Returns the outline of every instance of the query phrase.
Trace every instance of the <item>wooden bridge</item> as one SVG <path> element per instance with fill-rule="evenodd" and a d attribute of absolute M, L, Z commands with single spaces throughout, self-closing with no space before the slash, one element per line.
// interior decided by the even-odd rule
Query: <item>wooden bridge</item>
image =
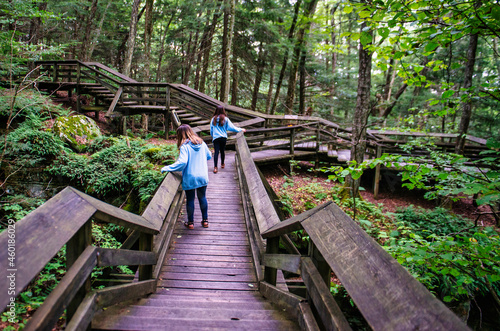
<path fill-rule="evenodd" d="M 195 230 L 184 229 L 184 194 L 180 186 L 181 180 L 177 174 L 167 174 L 142 215 L 133 214 L 107 204 L 69 186 L 15 225 L 15 265 L 0 274 L 0 305 L 4 310 L 62 248 L 66 247 L 67 273 L 29 321 L 25 330 L 50 330 L 66 310 L 66 330 L 98 329 L 129 330 L 271 329 L 276 330 L 350 330 L 349 323 L 330 293 L 330 279 L 333 272 L 343 285 L 370 327 L 375 330 L 468 330 L 467 326 L 417 281 L 354 222 L 333 203 L 327 203 L 288 220 L 281 219 L 253 159 L 257 153 L 278 148 L 286 148 L 289 155 L 296 155 L 296 148 L 313 143 L 314 158 L 319 159 L 321 145 L 332 150 L 346 143 L 348 132 L 329 122 L 314 118 L 256 116 L 255 112 L 228 106 L 229 116 L 241 125 L 249 127 L 246 135 L 238 134 L 234 140 L 235 152 L 227 155 L 226 168 L 211 176 L 208 191 L 210 228 L 206 229 L 195 223 Z M 162 106 L 156 98 L 140 109 L 145 112 L 160 107 L 173 120 L 187 109 L 202 118 L 211 118 L 208 109 L 219 102 L 206 96 L 199 96 L 187 87 L 156 84 L 155 88 L 165 88 L 166 98 Z M 96 247 L 92 244 L 92 222 L 114 223 L 129 229 L 129 236 L 119 250 Z M 111 282 L 103 288 L 93 288 L 90 279 L 93 268 L 118 265 L 138 266 L 136 277 L 118 285 Z M 122 77 L 107 111 L 110 115 L 117 111 L 130 112 L 130 105 L 121 99 L 128 90 L 124 87 L 117 98 L 119 88 L 137 83 Z M 75 66 L 80 81 L 71 88 L 82 89 L 83 75 L 95 74 L 102 85 L 108 85 L 98 72 L 103 69 L 96 65 L 74 61 L 64 66 Z M 287 235 L 303 229 L 310 237 L 308 254 L 301 256 Z M 291 293 L 283 277 L 283 271 L 299 274 L 304 291 Z M 0 234 L 0 247 L 9 247 L 9 231 Z M 52 63 L 54 76 L 62 77 L 58 67 L 64 65 Z M 8 249 L 1 249 L 0 254 L 2 261 L 8 261 Z M 207 125 L 202 123 L 196 129 L 203 137 Z M 10 281 L 7 272 L 15 275 L 15 281 Z M 58 82 L 59 86 L 71 83 L 68 77 L 65 82 Z M 149 99 L 154 94 L 148 90 Z"/>

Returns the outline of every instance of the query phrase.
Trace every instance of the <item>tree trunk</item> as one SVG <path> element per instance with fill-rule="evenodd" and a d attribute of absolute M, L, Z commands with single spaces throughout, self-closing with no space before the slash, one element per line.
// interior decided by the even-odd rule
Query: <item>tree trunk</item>
<path fill-rule="evenodd" d="M 305 92 L 306 88 L 305 84 L 306 78 L 306 72 L 305 68 L 306 60 L 306 51 L 304 48 L 301 53 L 300 61 L 299 66 L 299 71 L 300 75 L 299 82 L 300 87 L 299 88 L 299 114 L 301 114 L 305 115 Z"/>
<path fill-rule="evenodd" d="M 98 28 L 93 35 L 86 57 L 88 59 L 92 59 L 93 52 L 94 52 L 97 41 L 101 33 L 103 27 L 107 12 L 112 3 L 112 0 L 109 0 L 103 13 L 102 14 L 99 24 Z"/>
<path fill-rule="evenodd" d="M 165 55 L 165 42 L 168 30 L 170 25 L 174 18 L 176 14 L 176 11 L 174 11 L 168 22 L 164 32 L 161 38 L 161 43 L 157 68 L 156 77 L 156 82 L 159 82 L 161 78 L 161 69 L 164 53 Z"/>
<path fill-rule="evenodd" d="M 87 55 L 92 41 L 92 30 L 94 23 L 94 22 L 96 15 L 98 0 L 93 0 L 91 5 L 89 9 L 89 13 L 87 17 L 85 31 L 84 36 L 80 50 L 80 55 L 79 57 L 81 61 L 86 62 L 88 61 Z"/>
<path fill-rule="evenodd" d="M 222 57 L 221 84 L 221 88 L 220 99 L 222 102 L 227 103 L 229 98 L 230 78 L 230 61 L 232 46 L 233 31 L 234 27 L 235 15 L 235 0 L 224 0 L 224 25 L 223 34 Z"/>
<path fill-rule="evenodd" d="M 305 36 L 311 25 L 311 18 L 315 11 L 318 0 L 310 0 L 310 2 L 306 4 L 306 7 L 304 11 L 304 16 L 307 20 L 303 27 L 299 30 L 296 43 L 295 42 L 294 53 L 288 83 L 288 87 L 287 96 L 285 104 L 285 111 L 288 115 L 292 113 L 295 96 L 296 83 L 300 57 L 303 47 L 305 48 Z"/>
<path fill-rule="evenodd" d="M 360 43 L 359 48 L 359 69 L 357 95 L 357 100 L 354 117 L 353 124 L 351 142 L 351 161 L 356 161 L 358 165 L 363 162 L 366 149 L 367 121 L 371 110 L 370 103 L 371 77 L 372 53 Z M 351 186 L 353 197 L 358 197 L 360 181 L 349 178 L 348 182 Z M 366 22 L 363 22 L 360 27 L 362 33 L 368 33 L 373 39 L 373 32 L 370 28 L 369 32 L 364 30 L 367 26 Z"/>
<path fill-rule="evenodd" d="M 210 53 L 211 49 L 213 36 L 217 25 L 217 22 L 221 14 L 220 9 L 220 5 L 223 1 L 221 0 L 219 2 L 219 7 L 214 13 L 210 30 L 206 40 L 206 44 L 203 48 L 203 63 L 200 77 L 199 90 L 201 93 L 205 93 L 205 86 L 206 78 L 209 66 Z M 217 80 L 214 81 L 217 82 Z"/>
<path fill-rule="evenodd" d="M 289 53 L 288 47 L 286 48 L 279 77 L 278 80 L 274 99 L 270 110 L 270 114 L 274 114 L 277 106 L 277 102 L 279 98 L 280 91 L 285 74 L 288 61 Z M 288 40 L 291 42 L 293 39 L 294 31 L 297 23 L 298 15 L 300 7 L 302 0 L 298 0 L 295 4 L 294 11 L 294 15 L 290 29 L 288 35 Z"/>
<path fill-rule="evenodd" d="M 200 45 L 198 51 L 196 69 L 195 75 L 194 88 L 195 90 L 199 90 L 200 81 L 200 77 L 202 66 L 203 55 L 204 53 L 203 51 L 208 44 L 208 40 L 211 29 L 210 19 L 211 11 L 212 10 L 208 10 L 206 16 L 206 21 L 204 30 L 203 34 L 201 38 Z"/>
<path fill-rule="evenodd" d="M 255 78 L 250 109 L 255 111 L 257 103 L 259 91 L 265 66 L 265 60 L 266 52 L 264 52 L 262 42 L 261 42 L 259 46 L 259 53 L 258 58 L 256 62 L 256 76 Z"/>
<path fill-rule="evenodd" d="M 144 80 L 149 82 L 151 80 L 150 75 L 150 70 L 151 48 L 151 42 L 153 30 L 153 6 L 154 0 L 146 0 L 145 11 L 145 21 L 144 40 L 145 44 L 144 45 Z"/>
<path fill-rule="evenodd" d="M 124 62 L 123 69 L 123 74 L 126 76 L 130 76 L 132 62 L 133 54 L 135 46 L 135 42 L 137 30 L 138 18 L 139 7 L 141 0 L 134 0 L 132 8 L 130 25 L 129 28 L 129 33 L 127 42 L 126 46 Z"/>
<path fill-rule="evenodd" d="M 271 105 L 273 90 L 274 78 L 274 74 L 275 66 L 274 61 L 273 61 L 270 67 L 271 67 L 270 70 L 269 87 L 266 101 L 266 105 L 265 110 L 266 114 L 269 114 Z"/>
<path fill-rule="evenodd" d="M 189 43 L 188 41 L 186 52 L 183 57 L 184 59 L 184 74 L 182 82 L 185 86 L 189 84 L 189 78 L 191 70 L 192 63 L 194 58 L 193 58 L 192 54 L 193 54 L 197 44 L 197 35 L 194 42 L 193 41 L 193 32 L 190 32 L 189 39 Z"/>
<path fill-rule="evenodd" d="M 41 18 L 39 17 L 34 17 L 31 21 L 29 33 L 29 44 L 35 45 L 39 43 L 40 39 L 42 39 L 41 22 L 42 24 Z M 38 4 L 38 11 L 45 11 L 47 8 L 47 2 L 42 2 Z M 32 3 L 35 7 L 36 3 L 36 2 Z"/>
<path fill-rule="evenodd" d="M 231 105 L 237 106 L 238 92 L 238 85 L 239 83 L 238 78 L 239 80 L 238 73 L 238 65 L 236 56 L 233 53 L 233 58 L 232 65 L 233 69 L 232 70 L 232 77 L 231 98 Z"/>
<path fill-rule="evenodd" d="M 459 127 L 458 135 L 455 147 L 455 153 L 459 154 L 463 154 L 465 146 L 466 138 L 472 114 L 472 101 L 470 97 L 466 97 L 463 103 L 462 111 L 462 115 Z M 478 41 L 478 32 L 470 36 L 469 44 L 467 54 L 467 64 L 465 68 L 464 83 L 463 85 L 466 90 L 469 90 L 472 86 L 472 82 L 474 71 Z M 465 92 L 470 94 L 470 91 Z"/>

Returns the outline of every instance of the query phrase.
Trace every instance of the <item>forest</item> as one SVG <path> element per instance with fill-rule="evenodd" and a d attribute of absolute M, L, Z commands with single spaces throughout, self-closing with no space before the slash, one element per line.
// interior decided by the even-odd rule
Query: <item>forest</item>
<path fill-rule="evenodd" d="M 367 130 L 394 130 L 410 132 L 457 134 L 453 154 L 436 153 L 434 142 L 416 139 L 405 146 L 410 152 L 416 145 L 429 151 L 424 159 L 387 155 L 363 163 L 363 153 L 352 153 L 350 166 L 323 168 L 330 181 L 358 180 L 363 172 L 379 164 L 426 162 L 422 167 L 402 166 L 401 175 L 407 188 L 425 190 L 428 199 L 474 199 L 494 221 L 490 227 L 480 227 L 441 208 L 425 211 L 411 207 L 391 215 L 383 214 L 375 205 L 356 199 L 336 200 L 340 189 L 313 184 L 299 188 L 291 174 L 283 178 L 276 190 L 286 211 L 293 215 L 294 197 L 290 194 L 292 188 L 308 202 L 303 208 L 307 210 L 326 200 L 333 200 L 356 215 L 360 225 L 433 293 L 460 314 L 476 330 L 497 329 L 500 312 L 500 240 L 498 235 L 500 196 L 500 0 L 358 0 L 262 0 L 258 1 L 216 0 L 5 0 L 0 3 L 0 196 L 0 228 L 5 229 L 10 219 L 19 220 L 64 186 L 71 185 L 114 205 L 136 212 L 143 208 L 161 180 L 159 167 L 176 159 L 177 151 L 173 144 L 154 145 L 153 138 L 161 138 L 164 132 L 153 132 L 144 127 L 129 131 L 129 136 L 103 136 L 92 142 L 83 152 L 72 150 L 46 125 L 61 116 L 68 116 L 72 111 L 71 106 L 54 103 L 36 87 L 45 75 L 36 67 L 36 61 L 77 59 L 83 62 L 98 62 L 138 81 L 183 84 L 228 104 L 268 114 L 309 115 L 320 117 L 352 130 L 352 146 L 365 146 Z M 64 251 L 60 253 L 23 295 L 18 322 L 9 324 L 4 313 L 0 326 L 17 330 L 39 305 L 64 272 Z M 110 247 L 118 246 L 124 235 L 118 228 L 94 225 L 100 236 L 94 240 Z M 484 139 L 488 148 L 477 161 L 463 157 L 467 135 Z M 340 285 L 332 283 L 331 294 L 350 301 Z M 29 192 L 20 188 L 26 183 L 37 184 Z M 318 181 L 325 181 L 324 176 L 312 175 Z"/>

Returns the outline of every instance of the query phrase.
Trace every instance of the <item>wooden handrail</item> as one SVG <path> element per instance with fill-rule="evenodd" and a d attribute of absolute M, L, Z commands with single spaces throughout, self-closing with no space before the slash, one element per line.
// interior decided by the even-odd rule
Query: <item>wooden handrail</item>
<path fill-rule="evenodd" d="M 11 270 L 16 276 L 13 297 L 17 296 L 63 246 L 67 245 L 67 264 L 69 269 L 57 286 L 49 295 L 44 303 L 28 322 L 25 330 L 51 329 L 64 310 L 68 309 L 68 323 L 78 329 L 89 324 L 97 307 L 105 307 L 123 299 L 139 297 L 154 292 L 161 263 L 165 254 L 182 201 L 183 192 L 180 188 L 181 179 L 178 175 L 168 174 L 161 183 L 142 216 L 131 213 L 105 203 L 69 186 L 15 224 L 15 240 L 16 258 Z M 90 228 L 91 219 L 118 224 L 130 229 L 139 234 L 134 241 L 140 236 L 140 250 L 116 249 L 108 249 L 91 246 Z M 90 292 L 86 285 L 94 266 L 139 265 L 139 282 L 124 287 L 116 286 Z M 0 236 L 0 245 L 8 247 L 9 239 L 9 231 L 4 231 Z M 3 277 L 0 281 L 0 289 L 6 293 L 10 285 L 8 277 Z M 3 295 L 0 299 L 0 303 L 3 310 L 12 299 Z M 1 250 L 0 257 L 7 262 L 8 250 Z M 82 290 L 87 299 L 79 298 Z M 69 311 L 70 306 L 75 306 L 75 311 Z"/>
<path fill-rule="evenodd" d="M 237 149 L 238 165 L 242 170 L 241 183 L 251 198 L 252 210 L 258 224 L 259 236 L 267 241 L 265 254 L 260 248 L 260 265 L 266 270 L 259 286 L 261 293 L 277 304 L 298 311 L 305 300 L 314 306 L 323 326 L 327 329 L 349 330 L 350 326 L 329 291 L 331 270 L 335 273 L 373 330 L 406 330 L 419 329 L 452 330 L 468 330 L 466 325 L 440 301 L 436 298 L 393 258 L 385 251 L 333 202 L 329 202 L 284 221 L 278 221 L 270 200 L 262 186 L 243 134 L 237 134 Z M 280 239 L 292 232 L 302 229 L 310 236 L 310 248 L 307 256 L 292 254 L 279 254 L 278 247 Z M 307 290 L 307 297 L 301 298 L 281 290 L 276 285 L 276 270 L 283 270 L 301 275 Z M 312 322 L 307 310 L 300 310 L 299 319 Z"/>
<path fill-rule="evenodd" d="M 269 240 L 303 228 L 320 255 L 339 279 L 366 320 L 374 330 L 416 329 L 451 330 L 468 330 L 466 325 L 440 301 L 436 298 L 405 269 L 356 224 L 351 218 L 332 202 L 329 202 L 274 226 L 263 233 L 263 237 Z M 301 274 L 308 290 L 317 290 L 317 286 L 309 283 L 311 264 L 302 258 L 298 260 L 296 256 L 270 255 L 263 258 L 264 265 Z M 314 303 L 318 311 L 322 310 Z"/>

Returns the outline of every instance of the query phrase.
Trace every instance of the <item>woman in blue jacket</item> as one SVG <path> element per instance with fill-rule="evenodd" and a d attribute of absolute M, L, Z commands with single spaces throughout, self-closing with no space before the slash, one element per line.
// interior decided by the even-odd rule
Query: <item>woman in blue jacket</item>
<path fill-rule="evenodd" d="M 215 113 L 210 123 L 210 133 L 212 137 L 214 148 L 214 168 L 213 172 L 216 173 L 218 172 L 218 167 L 217 169 L 219 152 L 221 156 L 221 168 L 225 168 L 225 148 L 227 140 L 227 131 L 238 132 L 242 131 L 246 133 L 245 129 L 235 127 L 227 116 L 225 110 L 223 106 L 217 105 Z"/>
<path fill-rule="evenodd" d="M 180 151 L 178 160 L 170 166 L 166 166 L 161 169 L 161 173 L 177 171 L 182 171 L 182 187 L 186 195 L 186 206 L 188 218 L 188 222 L 185 222 L 185 226 L 190 229 L 194 229 L 195 190 L 199 202 L 202 215 L 202 226 L 208 228 L 208 205 L 206 197 L 206 192 L 208 181 L 208 169 L 207 160 L 212 159 L 212 154 L 203 140 L 197 135 L 193 131 L 189 125 L 183 124 L 177 128 L 177 145 Z"/>

